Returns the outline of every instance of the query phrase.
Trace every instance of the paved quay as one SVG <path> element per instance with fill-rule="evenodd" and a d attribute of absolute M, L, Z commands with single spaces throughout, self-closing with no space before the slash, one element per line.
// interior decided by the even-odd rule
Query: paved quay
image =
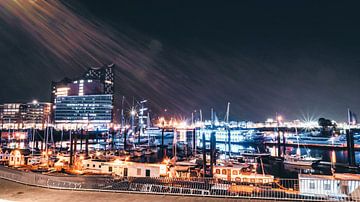
<path fill-rule="evenodd" d="M 215 202 L 220 201 L 224 202 L 247 201 L 251 199 L 241 199 L 243 200 L 235 199 L 214 198 L 202 197 L 175 196 L 163 195 L 136 194 L 120 193 L 94 192 L 59 190 L 35 187 L 25 185 L 2 179 L 0 179 L 0 202 L 4 201 L 31 202 L 46 202 L 50 201 L 65 202 L 78 202 L 87 201 L 96 202 L 100 201 L 137 202 L 149 201 L 164 202 L 174 201 L 179 202 Z M 250 201 L 257 201 L 260 202 L 260 200 L 252 200 Z"/>

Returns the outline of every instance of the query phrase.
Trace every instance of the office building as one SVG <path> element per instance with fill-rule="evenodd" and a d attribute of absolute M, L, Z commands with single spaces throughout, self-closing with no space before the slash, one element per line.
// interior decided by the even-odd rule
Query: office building
<path fill-rule="evenodd" d="M 51 103 L 33 101 L 29 103 L 25 104 L 19 103 L 6 103 L 0 106 L 1 110 L 0 116 L 1 120 L 1 128 L 8 129 L 18 129 L 31 128 L 44 129 L 46 124 L 50 124 Z"/>
<path fill-rule="evenodd" d="M 114 88 L 114 80 L 113 65 L 108 65 L 98 69 L 90 68 L 81 77 L 74 79 L 66 78 L 58 82 L 52 82 L 52 89 L 53 115 L 52 117 L 54 122 L 58 128 L 86 128 L 90 130 L 106 129 L 112 121 L 113 100 Z"/>
<path fill-rule="evenodd" d="M 51 111 L 51 103 L 43 102 L 39 102 L 35 100 L 33 102 L 27 103 L 25 109 L 24 108 L 25 114 L 23 122 L 24 128 L 32 128 L 43 129 L 46 127 L 51 125 L 51 119 L 50 121 Z"/>
<path fill-rule="evenodd" d="M 15 129 L 22 128 L 23 126 L 23 122 L 25 115 L 25 105 L 20 103 L 6 103 L 2 105 L 2 113 L 1 126 L 2 128 L 11 129 Z"/>
<path fill-rule="evenodd" d="M 59 126 L 57 127 L 72 128 L 76 127 L 79 128 L 93 129 L 106 128 L 109 123 L 110 125 L 112 118 L 113 100 L 113 96 L 108 94 L 104 94 L 100 95 L 94 95 L 72 96 L 61 96 L 56 98 L 55 122 Z"/>

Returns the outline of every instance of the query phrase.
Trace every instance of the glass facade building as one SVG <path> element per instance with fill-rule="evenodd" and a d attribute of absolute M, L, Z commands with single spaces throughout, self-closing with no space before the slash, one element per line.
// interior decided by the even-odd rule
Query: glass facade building
<path fill-rule="evenodd" d="M 15 129 L 20 128 L 22 127 L 22 123 L 25 116 L 26 111 L 25 110 L 26 105 L 19 103 L 6 103 L 2 105 L 1 126 L 1 128 L 10 128 Z"/>
<path fill-rule="evenodd" d="M 26 104 L 25 115 L 23 122 L 25 128 L 32 128 L 34 127 L 39 129 L 43 129 L 50 124 L 51 124 L 50 120 L 51 110 L 51 104 L 52 103 L 32 101 L 34 102 L 28 103 Z"/>
<path fill-rule="evenodd" d="M 51 98 L 53 105 L 52 119 L 57 128 L 73 129 L 82 128 L 90 130 L 104 129 L 109 127 L 112 122 L 113 116 L 114 79 L 113 64 L 97 68 L 90 68 L 80 77 L 73 79 L 66 78 L 58 82 L 52 82 L 52 93 Z"/>
<path fill-rule="evenodd" d="M 76 125 L 77 128 L 83 128 L 90 127 L 94 129 L 101 128 L 106 128 L 108 124 L 110 124 L 112 120 L 113 95 L 109 94 L 101 94 L 97 95 L 70 96 L 60 96 L 56 98 L 56 106 L 54 111 L 55 119 L 55 123 L 58 125 L 68 126 L 72 125 L 72 126 Z"/>
<path fill-rule="evenodd" d="M 29 103 L 25 104 L 19 103 L 6 103 L 2 105 L 0 113 L 1 123 L 1 128 L 12 129 L 27 128 L 31 128 L 44 129 L 45 125 L 50 124 L 51 103 L 33 101 Z"/>

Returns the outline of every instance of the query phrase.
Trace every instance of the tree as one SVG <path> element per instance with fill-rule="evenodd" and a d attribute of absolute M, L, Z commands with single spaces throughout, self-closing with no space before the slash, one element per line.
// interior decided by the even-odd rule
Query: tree
<path fill-rule="evenodd" d="M 320 125 L 321 127 L 320 135 L 323 136 L 331 136 L 333 132 L 336 128 L 336 123 L 334 123 L 330 120 L 325 118 L 319 118 L 318 123 L 319 127 Z"/>

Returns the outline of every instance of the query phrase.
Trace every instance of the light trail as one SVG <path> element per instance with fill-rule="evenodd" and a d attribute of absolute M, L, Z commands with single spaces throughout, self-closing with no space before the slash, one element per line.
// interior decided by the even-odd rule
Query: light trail
<path fill-rule="evenodd" d="M 135 94 L 144 96 L 148 95 L 149 90 L 155 94 L 172 91 L 172 83 L 163 70 L 154 67 L 154 60 L 157 56 L 154 53 L 154 46 L 148 47 L 155 41 L 145 37 L 137 33 L 120 33 L 99 20 L 94 18 L 87 18 L 80 14 L 77 14 L 75 9 L 66 4 L 61 1 L 49 0 L 40 0 L 36 1 L 22 0 L 11 0 L 7 1 L 0 1 L 0 19 L 12 29 L 24 32 L 42 48 L 44 47 L 48 52 L 42 56 L 45 61 L 49 52 L 55 58 L 54 64 L 63 64 L 67 67 L 63 67 L 67 72 L 71 68 L 82 68 L 95 67 L 115 63 L 120 73 L 117 77 L 117 81 L 121 86 L 122 91 L 126 90 Z M 126 83 L 126 85 L 121 85 L 122 83 Z"/>
<path fill-rule="evenodd" d="M 238 85 L 238 77 L 221 76 L 224 72 L 223 66 L 231 67 L 225 72 L 233 72 L 232 76 L 244 72 L 244 69 L 235 70 L 241 62 L 234 59 L 219 58 L 217 54 L 207 50 L 180 50 L 173 47 L 166 49 L 160 41 L 146 36 L 130 29 L 124 27 L 126 31 L 115 29 L 93 16 L 84 14 L 76 8 L 61 1 L 49 0 L 30 1 L 26 0 L 11 0 L 7 1 L 0 1 L 0 24 L 6 25 L 9 29 L 6 34 L 17 45 L 17 39 L 10 33 L 26 33 L 26 37 L 36 46 L 31 54 L 31 60 L 35 61 L 34 54 L 40 62 L 39 72 L 46 71 L 51 74 L 56 72 L 59 80 L 61 74 L 71 76 L 70 72 L 81 72 L 90 66 L 100 66 L 106 64 L 115 63 L 117 68 L 116 85 L 116 95 L 122 95 L 135 96 L 149 99 L 153 108 L 157 111 L 162 111 L 164 107 L 170 109 L 169 113 L 187 112 L 192 109 L 199 108 L 208 109 L 212 106 L 224 103 L 228 96 L 235 94 L 233 87 Z M 254 98 L 253 92 L 250 88 L 242 87 L 250 97 Z M 249 105 L 242 101 L 243 108 L 250 109 Z M 262 71 L 260 68 L 254 71 Z M 234 105 L 235 111 L 238 106 Z"/>

